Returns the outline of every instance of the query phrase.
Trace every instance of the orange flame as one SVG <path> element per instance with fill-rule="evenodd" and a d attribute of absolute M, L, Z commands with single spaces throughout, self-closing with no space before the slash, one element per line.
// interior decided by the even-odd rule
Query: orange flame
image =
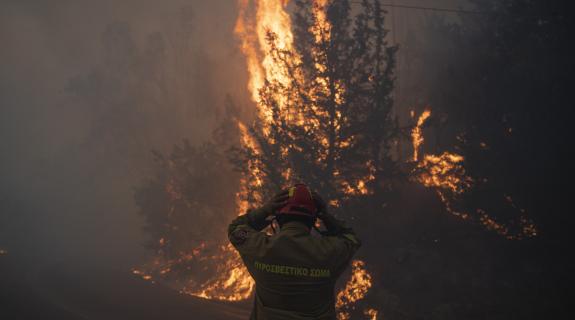
<path fill-rule="evenodd" d="M 273 142 L 269 135 L 270 129 L 274 122 L 271 106 L 260 101 L 260 92 L 267 81 L 287 87 L 293 77 L 283 65 L 278 64 L 271 49 L 272 45 L 281 51 L 291 51 L 294 65 L 298 64 L 298 56 L 294 49 L 290 17 L 286 10 L 289 0 L 239 0 L 239 14 L 234 30 L 240 41 L 241 49 L 245 56 L 249 75 L 248 88 L 257 108 L 257 117 L 261 120 L 264 138 Z M 192 280 L 182 288 L 180 292 L 204 298 L 234 301 L 246 299 L 252 294 L 254 287 L 253 280 L 243 265 L 239 255 L 229 245 L 220 247 L 215 254 L 209 256 L 202 253 L 203 247 L 194 249 L 173 261 L 156 261 L 151 268 L 163 276 L 170 273 L 173 265 L 187 259 L 213 260 L 217 276 L 203 283 L 196 283 Z M 344 288 L 337 296 L 337 307 L 342 310 L 339 315 L 340 319 L 346 319 L 347 310 L 358 300 L 362 299 L 371 287 L 371 275 L 366 271 L 364 261 L 357 260 L 352 262 L 352 276 Z M 240 187 L 236 195 L 236 205 L 238 214 L 244 214 L 248 208 L 247 196 L 249 190 L 257 189 L 263 185 L 265 176 L 262 170 L 262 164 L 256 159 L 251 159 L 248 163 L 249 172 L 240 180 Z M 316 21 L 310 30 L 318 43 L 330 40 L 330 25 L 324 9 L 330 0 L 316 0 L 312 9 Z M 373 163 L 367 162 L 368 174 L 360 180 L 351 182 L 343 181 L 341 185 L 347 195 L 369 195 L 368 182 L 375 180 Z M 287 98 L 279 95 L 277 99 L 280 116 L 297 125 L 316 129 L 320 124 L 313 121 L 304 121 L 297 110 L 287 110 Z M 261 152 L 258 144 L 245 125 L 238 121 L 242 146 L 257 155 Z M 172 200 L 180 199 L 182 195 L 177 189 L 175 183 L 169 182 L 165 190 Z M 345 89 L 341 84 L 335 83 L 335 103 L 343 104 Z M 133 269 L 133 273 L 147 280 L 153 280 L 151 273 Z M 314 81 L 325 84 L 317 90 L 328 92 L 329 78 L 320 78 Z M 329 142 L 327 137 L 318 134 L 318 139 L 327 149 Z M 335 118 L 338 129 L 341 123 L 342 112 L 336 111 Z M 369 309 L 365 313 L 373 319 L 377 316 L 377 310 Z M 338 141 L 340 148 L 347 148 L 353 141 Z M 288 180 L 293 173 L 287 168 L 282 174 Z M 250 194 L 257 202 L 262 200 L 262 194 Z M 315 112 L 320 112 L 312 99 L 311 107 Z M 320 72 L 325 66 L 318 62 L 315 66 Z M 339 205 L 338 200 L 330 199 L 330 204 Z"/>
<path fill-rule="evenodd" d="M 455 194 L 460 194 L 471 187 L 473 181 L 470 177 L 466 176 L 465 170 L 462 164 L 465 158 L 461 155 L 445 152 L 439 156 L 426 154 L 416 167 L 424 169 L 417 179 L 425 186 L 444 190 L 448 190 Z"/>
<path fill-rule="evenodd" d="M 234 248 L 230 245 L 221 247 L 221 252 L 210 258 L 218 262 L 213 264 L 217 270 L 219 277 L 212 279 L 206 283 L 202 284 L 201 288 L 193 290 L 185 288 L 180 292 L 203 298 L 232 301 L 237 301 L 244 300 L 250 297 L 254 287 L 254 282 Z"/>
<path fill-rule="evenodd" d="M 345 288 L 338 293 L 336 299 L 336 308 L 339 310 L 338 315 L 338 320 L 346 320 L 350 319 L 350 315 L 347 310 L 357 301 L 363 299 L 372 286 L 372 278 L 365 268 L 365 263 L 361 260 L 354 260 L 352 263 L 352 275 L 350 279 L 346 284 Z"/>
<path fill-rule="evenodd" d="M 431 114 L 431 110 L 425 110 L 419 117 L 416 125 L 412 131 L 412 142 L 414 150 L 412 161 L 417 162 L 417 165 L 414 171 L 415 175 L 415 180 L 427 187 L 434 189 L 448 212 L 463 219 L 470 219 L 471 215 L 466 212 L 461 212 L 454 209 L 452 205 L 453 198 L 459 196 L 472 188 L 474 182 L 472 178 L 467 175 L 463 165 L 464 157 L 454 153 L 444 152 L 440 155 L 425 154 L 421 160 L 419 160 L 418 151 L 424 141 L 421 129 L 422 126 Z M 523 215 L 524 210 L 520 210 L 522 214 L 519 220 L 520 230 L 517 234 L 511 234 L 508 227 L 504 224 L 498 222 L 487 214 L 483 209 L 476 209 L 479 222 L 487 229 L 495 232 L 511 240 L 521 239 L 525 237 L 533 237 L 537 235 L 537 229 L 532 221 Z M 513 208 L 517 209 L 510 196 L 506 196 L 507 200 Z M 487 148 L 486 144 L 482 142 L 480 148 Z M 416 116 L 412 110 L 411 117 Z"/>
<path fill-rule="evenodd" d="M 271 107 L 260 101 L 260 91 L 264 86 L 266 80 L 287 87 L 292 80 L 285 66 L 276 63 L 272 55 L 270 44 L 270 38 L 279 50 L 294 52 L 292 59 L 299 59 L 293 45 L 293 35 L 291 29 L 291 21 L 289 15 L 285 10 L 289 0 L 263 0 L 255 1 L 255 15 L 247 9 L 250 3 L 246 0 L 240 0 L 240 13 L 236 24 L 235 33 L 240 38 L 242 51 L 246 57 L 249 75 L 248 89 L 258 109 L 258 117 L 262 121 L 264 136 L 272 142 L 268 135 L 270 126 L 274 123 Z M 364 296 L 371 286 L 371 277 L 364 268 L 365 263 L 358 260 L 353 263 L 353 275 L 343 291 L 338 294 L 339 305 L 343 307 L 353 303 Z M 316 22 L 310 31 L 314 34 L 316 42 L 328 41 L 330 37 L 330 26 L 324 9 L 330 0 L 316 0 L 312 9 Z M 375 169 L 372 163 L 367 163 L 369 175 L 361 180 L 352 183 L 344 181 L 341 187 L 349 194 L 368 194 L 367 183 L 375 179 L 374 174 Z M 244 177 L 241 182 L 240 196 L 245 196 L 249 186 L 261 186 L 263 179 L 259 163 L 249 162 L 249 177 Z M 315 127 L 320 125 L 311 121 L 305 121 L 298 116 L 297 110 L 287 110 L 285 97 L 276 97 L 280 114 L 288 121 L 295 121 L 296 126 Z M 257 154 L 259 148 L 245 126 L 239 122 L 243 145 Z M 336 85 L 336 103 L 343 103 L 343 94 L 345 89 L 340 85 Z M 314 79 L 319 83 L 324 83 L 322 90 L 327 91 L 328 79 Z M 317 136 L 326 148 L 329 142 L 326 137 Z M 288 180 L 292 173 L 288 168 L 281 174 Z M 351 141 L 342 141 L 340 147 L 345 148 Z M 315 67 L 319 70 L 325 67 L 320 63 L 316 63 Z M 335 121 L 340 121 L 341 113 L 337 112 Z M 319 113 L 312 100 L 311 108 Z M 330 200 L 331 204 L 338 205 L 337 200 Z M 240 207 L 248 205 L 244 203 Z"/>
<path fill-rule="evenodd" d="M 412 138 L 413 150 L 413 156 L 412 161 L 417 162 L 418 160 L 418 154 L 420 146 L 423 144 L 424 140 L 422 132 L 422 127 L 425 122 L 431 115 L 431 110 L 425 110 L 419 117 L 417 121 L 416 125 L 413 129 L 411 134 Z M 411 112 L 412 118 L 415 115 L 413 111 Z"/>
<path fill-rule="evenodd" d="M 241 49 L 246 58 L 249 76 L 248 88 L 252 94 L 253 102 L 259 102 L 259 93 L 266 81 L 278 82 L 285 85 L 290 81 L 287 70 L 275 63 L 270 48 L 269 36 L 274 35 L 274 44 L 279 50 L 293 51 L 293 35 L 291 29 L 291 20 L 289 14 L 284 10 L 290 0 L 255 0 L 255 17 L 249 9 L 250 0 L 239 0 L 239 14 L 234 31 L 241 41 Z M 258 116 L 266 123 L 272 123 L 272 110 L 258 103 Z M 281 112 L 285 109 L 283 101 L 279 107 Z"/>
<path fill-rule="evenodd" d="M 210 299 L 233 301 L 238 301 L 248 299 L 253 292 L 255 283 L 245 267 L 239 255 L 232 245 L 228 244 L 227 246 L 222 246 L 217 254 L 211 257 L 214 263 L 218 276 L 199 286 L 184 287 L 180 292 L 203 298 Z M 240 190 L 236 194 L 236 211 L 238 215 L 245 214 L 249 208 L 249 204 L 246 198 L 249 186 L 260 186 L 263 182 L 258 164 L 251 161 L 247 164 L 251 168 L 249 177 L 242 177 L 240 181 Z M 255 152 L 258 153 L 257 143 L 249 134 L 247 127 L 238 121 L 238 125 L 241 135 L 241 143 L 244 147 L 248 147 Z"/>

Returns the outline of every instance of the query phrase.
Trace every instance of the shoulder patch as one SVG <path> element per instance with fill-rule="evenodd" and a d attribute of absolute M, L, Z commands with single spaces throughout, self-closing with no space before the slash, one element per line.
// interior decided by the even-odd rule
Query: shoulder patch
<path fill-rule="evenodd" d="M 237 229 L 231 233 L 230 238 L 230 242 L 235 245 L 239 245 L 243 244 L 246 240 L 248 236 L 248 232 L 245 230 L 241 229 Z"/>

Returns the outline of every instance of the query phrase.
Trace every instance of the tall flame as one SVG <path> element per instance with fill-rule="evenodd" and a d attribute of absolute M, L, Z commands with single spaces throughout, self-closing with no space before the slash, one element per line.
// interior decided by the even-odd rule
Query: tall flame
<path fill-rule="evenodd" d="M 257 109 L 257 115 L 263 126 L 264 138 L 269 139 L 270 128 L 274 123 L 272 108 L 260 100 L 260 92 L 268 81 L 287 87 L 294 76 L 274 58 L 271 45 L 282 51 L 295 53 L 290 59 L 299 59 L 295 49 L 290 16 L 286 10 L 289 0 L 239 0 L 239 12 L 234 31 L 240 41 L 240 47 L 245 56 L 249 76 L 248 89 Z M 249 299 L 254 289 L 254 282 L 244 266 L 238 254 L 231 245 L 218 246 L 214 253 L 204 252 L 205 243 L 183 254 L 176 259 L 168 260 L 156 259 L 149 268 L 152 273 L 134 269 L 133 273 L 147 280 L 154 281 L 152 274 L 164 276 L 170 274 L 172 267 L 190 260 L 210 261 L 217 276 L 202 283 L 196 283 L 192 280 L 183 286 L 180 292 L 204 298 L 234 301 Z M 419 117 L 411 133 L 413 152 L 411 159 L 415 165 L 414 178 L 424 186 L 435 189 L 448 211 L 465 219 L 470 217 L 469 213 L 455 211 L 451 204 L 453 196 L 460 195 L 472 187 L 473 181 L 466 173 L 463 165 L 464 157 L 454 153 L 445 152 L 439 155 L 420 154 L 420 149 L 424 142 L 422 127 L 431 115 L 431 110 L 425 110 Z M 372 286 L 372 277 L 361 260 L 354 260 L 352 264 L 352 274 L 345 286 L 336 296 L 336 306 L 338 310 L 338 320 L 349 320 L 354 304 L 365 297 Z M 248 210 L 247 192 L 263 185 L 264 177 L 261 163 L 254 159 L 248 161 L 249 173 L 240 180 L 240 187 L 236 197 L 236 209 L 239 216 Z M 331 28 L 325 10 L 330 0 L 315 0 L 313 8 L 315 22 L 311 30 L 317 43 L 329 41 Z M 367 161 L 368 175 L 357 181 L 341 181 L 340 186 L 346 195 L 369 195 L 368 182 L 375 180 L 375 169 L 373 163 Z M 307 129 L 320 126 L 315 120 L 304 121 L 297 113 L 292 117 L 293 110 L 287 110 L 286 97 L 277 97 L 279 112 L 287 119 Z M 512 238 L 506 226 L 498 223 L 483 211 L 478 209 L 479 221 L 489 229 Z M 260 150 L 258 144 L 244 124 L 238 121 L 242 146 L 257 154 Z M 346 88 L 335 82 L 335 104 L 343 104 Z M 170 181 L 164 190 L 173 201 L 183 197 Z M 523 233 L 536 235 L 535 226 L 527 219 L 522 217 Z M 323 94 L 327 92 L 330 79 L 319 77 L 313 81 L 324 85 L 314 89 Z M 364 311 L 364 316 L 377 320 L 378 310 L 369 308 Z M 326 149 L 330 141 L 320 133 L 317 138 Z M 353 141 L 338 141 L 338 148 L 347 148 Z M 337 127 L 341 125 L 341 112 L 336 112 L 334 121 Z M 262 194 L 249 194 L 256 203 L 262 201 Z M 321 75 L 324 65 L 317 61 L 314 66 Z M 312 110 L 320 112 L 314 99 L 309 102 Z M 293 174 L 287 167 L 282 176 L 289 177 Z M 330 199 L 330 204 L 338 205 L 338 199 Z M 337 168 L 332 174 L 338 178 Z M 164 240 L 159 239 L 161 246 Z M 320 157 L 317 161 L 325 161 Z"/>
<path fill-rule="evenodd" d="M 271 54 L 269 36 L 274 36 L 274 44 L 279 50 L 293 51 L 293 35 L 291 29 L 291 19 L 285 9 L 290 0 L 258 0 L 253 3 L 248 0 L 239 0 L 239 14 L 234 31 L 241 41 L 241 48 L 246 58 L 249 75 L 248 88 L 251 93 L 253 102 L 259 102 L 259 93 L 266 81 L 273 81 L 286 85 L 289 81 L 288 71 L 275 63 Z M 266 123 L 272 122 L 272 116 L 271 109 L 262 104 L 258 104 L 258 116 Z M 255 7 L 255 15 L 249 10 L 250 4 Z M 280 111 L 284 105 L 279 104 Z"/>
<path fill-rule="evenodd" d="M 249 75 L 248 89 L 250 90 L 252 99 L 256 104 L 259 118 L 263 124 L 264 136 L 268 135 L 268 129 L 273 123 L 271 106 L 267 105 L 260 100 L 260 91 L 264 86 L 266 80 L 287 87 L 291 78 L 285 66 L 276 63 L 271 52 L 270 39 L 275 47 L 282 51 L 290 51 L 296 54 L 291 59 L 300 59 L 294 49 L 290 17 L 286 10 L 289 0 L 260 0 L 252 2 L 247 0 L 239 0 L 240 13 L 234 31 L 241 41 L 241 48 L 246 58 Z M 344 308 L 362 298 L 367 292 L 371 286 L 371 277 L 365 269 L 365 262 L 357 260 L 352 263 L 352 276 L 344 289 L 338 293 L 338 308 Z M 312 9 L 317 21 L 310 31 L 314 34 L 316 42 L 328 41 L 330 37 L 330 27 L 325 11 L 326 6 L 330 0 L 316 0 Z M 261 175 L 258 163 L 249 162 L 249 176 L 242 179 L 242 190 L 244 198 L 250 184 L 261 185 Z M 358 181 L 353 185 L 344 181 L 341 187 L 349 194 L 367 194 L 366 182 L 375 179 L 371 169 L 369 174 L 365 179 Z M 285 97 L 276 97 L 279 103 L 278 107 L 281 114 L 287 116 L 288 120 L 295 120 L 295 124 L 309 127 L 318 124 L 309 123 L 298 117 L 290 118 L 291 114 L 285 105 Z M 258 146 L 250 135 L 245 125 L 239 123 L 243 145 L 257 152 Z M 342 97 L 344 88 L 337 86 L 338 103 L 343 103 Z M 327 86 L 328 79 L 315 79 L 319 83 L 326 83 L 320 90 L 328 91 Z M 375 318 L 377 314 L 376 309 L 369 309 L 370 317 Z M 281 174 L 286 177 L 291 176 L 291 171 L 287 169 Z M 327 145 L 326 137 L 319 137 L 320 141 Z M 316 63 L 315 67 L 321 71 L 322 64 Z M 250 9 L 250 5 L 255 7 L 255 16 Z M 368 168 L 373 168 L 373 164 L 367 163 Z M 317 111 L 312 100 L 311 107 Z M 345 316 L 345 312 L 341 312 L 340 317 Z M 336 121 L 342 116 L 338 113 Z"/>
<path fill-rule="evenodd" d="M 418 154 L 420 146 L 423 144 L 424 140 L 422 132 L 422 127 L 425 122 L 431 115 L 431 110 L 425 110 L 419 117 L 416 124 L 411 133 L 412 138 L 413 150 L 413 156 L 412 160 L 417 163 L 418 159 Z M 412 117 L 414 116 L 414 112 L 412 112 Z"/>
<path fill-rule="evenodd" d="M 249 75 L 248 88 L 257 108 L 257 115 L 263 126 L 264 138 L 269 139 L 270 129 L 274 122 L 271 106 L 260 101 L 260 91 L 268 81 L 287 87 L 291 80 L 288 70 L 272 56 L 271 44 L 281 51 L 293 51 L 292 59 L 299 59 L 294 48 L 290 17 L 286 10 L 289 0 L 239 0 L 239 14 L 234 30 L 240 41 L 241 49 L 245 56 Z M 133 273 L 145 280 L 156 281 L 155 277 L 166 277 L 178 266 L 191 261 L 209 261 L 217 276 L 197 284 L 193 278 L 181 286 L 180 292 L 204 298 L 233 301 L 244 300 L 252 295 L 254 288 L 254 282 L 244 266 L 238 254 L 231 245 L 210 246 L 214 252 L 208 253 L 206 242 L 172 260 L 159 257 L 146 267 L 145 271 L 134 269 Z M 371 276 L 365 268 L 365 262 L 356 259 L 352 264 L 352 274 L 344 289 L 337 294 L 337 308 L 341 310 L 337 316 L 341 319 L 349 319 L 349 313 L 355 302 L 363 298 L 371 287 Z M 239 190 L 236 195 L 236 209 L 239 216 L 248 210 L 248 192 L 262 186 L 264 177 L 261 163 L 256 159 L 250 159 L 247 164 L 249 169 L 247 174 L 241 178 Z M 317 42 L 328 41 L 330 37 L 330 26 L 325 11 L 328 0 L 316 0 L 312 8 L 316 22 L 311 30 Z M 351 195 L 368 195 L 367 182 L 375 179 L 373 163 L 365 163 L 369 171 L 366 178 L 353 182 L 341 181 L 341 187 L 345 193 Z M 258 143 L 250 133 L 246 125 L 237 121 L 241 145 L 256 155 L 260 152 Z M 318 126 L 318 123 L 307 122 L 297 116 L 298 112 L 295 109 L 295 117 L 291 117 L 292 110 L 287 110 L 285 97 L 277 97 L 279 112 L 289 120 L 294 120 L 294 124 L 304 126 Z M 183 198 L 173 182 L 169 181 L 165 187 L 166 194 L 174 201 Z M 336 83 L 336 103 L 343 103 L 344 88 Z M 377 316 L 377 309 L 365 309 L 364 314 L 374 320 Z M 319 83 L 324 83 L 323 88 L 316 89 L 327 93 L 328 79 L 314 79 Z M 249 194 L 251 201 L 259 202 L 263 200 L 261 194 Z M 319 136 L 319 140 L 327 147 L 327 137 Z M 285 177 L 290 177 L 292 172 L 288 169 L 281 173 Z M 351 142 L 342 140 L 340 147 L 344 148 Z M 314 66 L 320 71 L 324 66 L 319 62 Z M 340 121 L 341 115 L 338 111 L 335 121 Z M 160 245 L 165 245 L 164 239 L 159 239 Z M 310 106 L 317 111 L 313 100 Z M 332 204 L 336 205 L 337 200 L 329 200 Z"/>

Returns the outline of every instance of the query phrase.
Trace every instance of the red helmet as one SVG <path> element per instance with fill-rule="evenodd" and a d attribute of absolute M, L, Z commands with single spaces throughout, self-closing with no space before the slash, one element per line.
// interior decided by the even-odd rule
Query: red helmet
<path fill-rule="evenodd" d="M 278 214 L 286 214 L 307 216 L 311 217 L 315 217 L 317 213 L 317 208 L 315 203 L 310 189 L 304 184 L 297 184 L 289 188 L 289 197 L 286 205 L 279 210 Z"/>

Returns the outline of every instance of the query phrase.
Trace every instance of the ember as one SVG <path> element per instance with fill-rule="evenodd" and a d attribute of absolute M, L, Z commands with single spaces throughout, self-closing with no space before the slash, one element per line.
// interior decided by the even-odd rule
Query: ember
<path fill-rule="evenodd" d="M 416 125 L 412 131 L 411 135 L 413 143 L 413 161 L 418 161 L 418 157 L 419 149 L 422 144 L 424 140 L 422 132 L 422 127 L 425 122 L 431 115 L 431 110 L 425 110 L 420 116 L 417 121 Z M 415 114 L 414 111 L 411 111 L 412 118 Z"/>
<path fill-rule="evenodd" d="M 369 320 L 377 320 L 378 316 L 378 311 L 374 309 L 368 309 L 364 311 L 364 315 L 366 315 L 367 316 Z"/>

